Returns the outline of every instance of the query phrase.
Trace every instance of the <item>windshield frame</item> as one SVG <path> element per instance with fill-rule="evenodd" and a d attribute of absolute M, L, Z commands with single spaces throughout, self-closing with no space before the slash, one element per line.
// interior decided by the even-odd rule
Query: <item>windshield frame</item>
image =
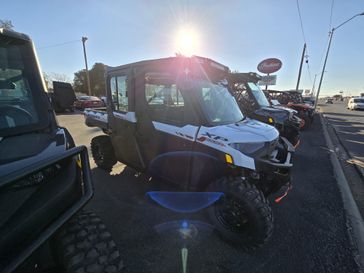
<path fill-rule="evenodd" d="M 260 107 L 271 107 L 271 104 L 267 98 L 264 93 L 261 89 L 256 83 L 252 82 L 246 82 L 245 84 L 248 91 L 251 95 L 252 97 Z M 264 97 L 261 99 L 266 100 L 266 104 L 262 104 L 261 102 L 256 95 L 259 95 L 254 92 L 256 91 L 258 92 Z M 254 90 L 253 90 L 252 86 L 256 87 L 258 89 Z"/>
<path fill-rule="evenodd" d="M 28 77 L 30 93 L 31 93 L 33 107 L 37 115 L 37 120 L 31 123 L 14 127 L 0 129 L 0 137 L 5 137 L 37 131 L 43 129 L 49 125 L 50 120 L 48 112 L 51 108 L 47 95 L 38 60 L 32 41 L 24 38 L 16 37 L 13 35 L 7 35 L 7 33 L 0 33 L 0 45 L 6 44 L 9 45 L 20 46 L 21 57 L 24 63 L 24 67 L 23 71 L 26 71 Z"/>

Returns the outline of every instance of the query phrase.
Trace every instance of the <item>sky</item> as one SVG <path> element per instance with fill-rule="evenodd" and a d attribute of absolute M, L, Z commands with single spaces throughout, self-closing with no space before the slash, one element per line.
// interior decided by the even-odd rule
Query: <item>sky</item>
<path fill-rule="evenodd" d="M 283 66 L 277 73 L 277 85 L 269 88 L 281 90 L 295 89 L 297 80 L 300 60 L 304 42 L 307 43 L 308 64 L 303 66 L 300 89 L 312 89 L 316 73 L 316 84 L 317 88 L 328 41 L 329 29 L 337 26 L 354 15 L 364 11 L 364 2 L 360 0 L 258 0 L 254 1 L 240 0 L 211 1 L 205 0 L 133 0 L 129 1 L 115 0 L 77 0 L 50 1 L 36 0 L 16 0 L 8 1 L 2 0 L 0 19 L 12 20 L 15 30 L 30 35 L 34 41 L 43 71 L 50 73 L 66 74 L 71 82 L 74 72 L 84 68 L 84 64 L 81 37 L 85 36 L 89 39 L 86 43 L 89 67 L 98 61 L 110 66 L 116 66 L 142 60 L 174 56 L 176 52 L 180 52 L 180 31 L 192 33 L 193 45 L 189 53 L 210 58 L 228 66 L 232 70 L 257 72 L 257 64 L 264 59 L 273 57 L 282 60 Z M 357 95 L 364 90 L 364 16 L 359 16 L 333 32 L 333 38 L 321 90 L 321 95 L 332 95 L 342 91 L 347 95 Z M 304 35 L 302 33 L 297 6 L 297 2 L 300 6 Z"/>

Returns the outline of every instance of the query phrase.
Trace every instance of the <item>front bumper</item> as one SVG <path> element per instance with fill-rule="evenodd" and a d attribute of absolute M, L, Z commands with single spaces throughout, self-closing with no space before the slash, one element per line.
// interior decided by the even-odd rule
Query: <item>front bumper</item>
<path fill-rule="evenodd" d="M 273 171 L 277 169 L 288 169 L 292 167 L 293 166 L 292 159 L 295 149 L 293 145 L 284 137 L 280 137 L 280 142 L 283 147 L 276 149 L 272 152 L 271 157 L 268 159 L 263 159 L 261 158 L 255 159 L 255 163 L 256 169 L 259 172 L 264 171 L 262 172 Z M 285 155 L 282 159 L 282 156 L 285 152 Z"/>
<path fill-rule="evenodd" d="M 295 150 L 292 144 L 284 137 L 280 137 L 280 142 L 276 149 L 271 153 L 270 158 L 259 158 L 255 159 L 255 163 L 256 171 L 254 175 L 258 180 L 258 183 L 265 194 L 268 195 L 276 192 L 286 185 L 291 183 L 291 169 L 293 166 L 293 155 Z"/>
<path fill-rule="evenodd" d="M 354 110 L 361 109 L 359 110 L 364 110 L 364 105 L 354 105 L 353 108 Z"/>
<path fill-rule="evenodd" d="M 298 145 L 300 138 L 300 127 L 301 119 L 298 119 L 298 118 L 294 120 L 289 120 L 285 122 L 281 129 L 282 130 L 279 130 L 281 136 L 285 138 L 295 147 L 298 147 L 295 145 Z"/>
<path fill-rule="evenodd" d="M 21 169 L 0 175 L 0 188 L 3 192 L 8 191 L 15 192 L 19 187 L 13 189 L 14 185 L 33 174 L 42 171 L 47 168 L 65 160 L 71 160 L 67 165 L 75 171 L 70 174 L 68 168 L 41 184 L 29 185 L 24 185 L 24 188 L 37 187 L 36 192 L 38 199 L 27 199 L 33 202 L 18 208 L 17 213 L 17 217 L 12 217 L 0 227 L 4 237 L 0 239 L 0 251 L 1 255 L 0 264 L 0 272 L 12 272 L 38 249 L 41 245 L 58 231 L 60 227 L 64 224 L 74 215 L 90 200 L 93 195 L 93 188 L 88 156 L 86 147 L 80 146 L 65 151 L 35 162 Z M 82 192 L 80 196 L 75 194 L 74 186 L 82 186 Z M 64 191 L 58 190 L 59 186 L 68 187 Z M 78 180 L 77 170 L 79 170 L 82 180 Z M 75 185 L 73 180 L 62 180 L 70 177 L 75 178 Z M 68 206 L 69 200 L 72 200 L 72 204 Z M 81 168 L 77 169 L 74 162 Z M 62 181 L 68 182 L 62 185 Z M 64 208 L 66 203 L 68 208 Z M 42 194 L 46 191 L 46 195 Z"/>

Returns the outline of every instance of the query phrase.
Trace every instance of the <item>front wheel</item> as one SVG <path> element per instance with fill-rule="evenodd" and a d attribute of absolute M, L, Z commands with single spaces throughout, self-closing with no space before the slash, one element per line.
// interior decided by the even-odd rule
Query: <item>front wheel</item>
<path fill-rule="evenodd" d="M 233 178 L 223 177 L 214 183 L 212 187 L 214 191 L 219 191 L 224 193 L 223 197 L 208 209 L 209 217 L 223 238 L 232 243 L 237 244 L 242 247 L 249 249 L 253 249 L 261 246 L 268 241 L 271 236 L 273 229 L 273 214 L 268 202 L 263 193 L 259 190 L 251 183 L 238 177 Z"/>
<path fill-rule="evenodd" d="M 103 135 L 102 136 L 98 136 L 94 137 L 91 141 L 91 152 L 96 165 L 100 168 L 101 168 L 107 171 L 111 171 L 113 166 L 116 164 L 117 160 L 115 156 L 114 150 L 109 136 Z"/>
<path fill-rule="evenodd" d="M 62 271 L 62 272 L 73 273 L 77 273 L 81 272 L 86 273 L 97 273 L 112 272 L 116 273 L 121 272 L 123 265 L 118 249 L 110 234 L 100 219 L 93 212 L 81 212 L 81 213 L 73 217 L 62 229 L 56 236 L 55 241 L 55 248 L 57 255 L 57 259 Z"/>

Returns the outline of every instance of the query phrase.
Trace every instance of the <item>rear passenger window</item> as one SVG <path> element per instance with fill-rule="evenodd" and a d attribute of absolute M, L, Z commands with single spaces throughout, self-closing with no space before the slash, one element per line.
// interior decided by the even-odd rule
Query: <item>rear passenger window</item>
<path fill-rule="evenodd" d="M 115 76 L 110 79 L 110 87 L 113 105 L 115 110 L 120 111 L 127 112 L 128 110 L 128 101 L 127 80 L 127 76 Z"/>

